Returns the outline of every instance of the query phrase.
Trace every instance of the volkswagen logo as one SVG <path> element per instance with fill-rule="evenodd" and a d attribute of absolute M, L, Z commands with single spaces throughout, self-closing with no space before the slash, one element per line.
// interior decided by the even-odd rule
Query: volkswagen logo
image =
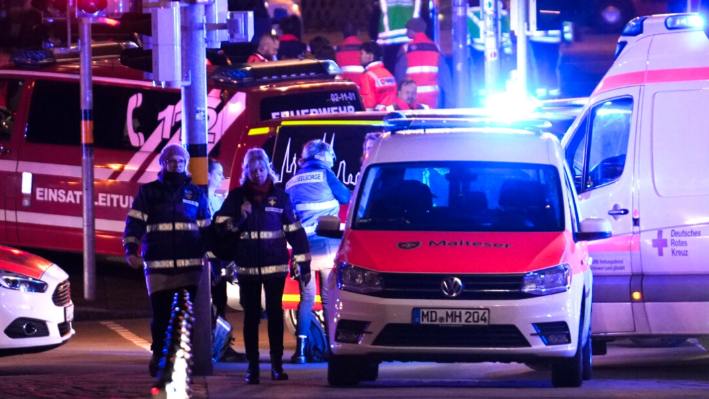
<path fill-rule="evenodd" d="M 463 292 L 464 286 L 462 282 L 459 278 L 455 277 L 449 277 L 444 279 L 441 283 L 441 290 L 446 297 L 453 298 L 459 296 Z"/>
<path fill-rule="evenodd" d="M 400 249 L 405 250 L 409 250 L 417 248 L 421 245 L 421 241 L 415 241 L 411 242 L 401 242 L 397 243 L 397 247 Z"/>

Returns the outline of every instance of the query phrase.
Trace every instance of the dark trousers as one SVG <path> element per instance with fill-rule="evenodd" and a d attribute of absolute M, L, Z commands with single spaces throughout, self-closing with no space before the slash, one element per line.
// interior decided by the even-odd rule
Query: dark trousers
<path fill-rule="evenodd" d="M 166 334 L 170 321 L 172 310 L 172 305 L 175 293 L 182 295 L 183 289 L 187 289 L 193 302 L 196 295 L 197 285 L 191 285 L 175 289 L 156 292 L 150 295 L 150 299 L 152 311 L 151 330 L 152 340 L 151 349 L 155 357 L 162 357 L 162 352 L 165 345 L 165 340 Z"/>
<path fill-rule="evenodd" d="M 216 309 L 217 316 L 221 316 L 222 318 L 226 319 L 225 315 L 227 303 L 227 280 L 222 280 L 215 284 L 211 286 L 212 302 Z"/>
<path fill-rule="evenodd" d="M 285 278 L 273 278 L 262 280 L 245 279 L 240 276 L 239 281 L 241 306 L 244 310 L 244 320 L 243 333 L 247 360 L 251 363 L 257 363 L 259 359 L 259 327 L 261 315 L 261 286 L 265 292 L 266 311 L 268 318 L 268 333 L 272 366 L 282 366 L 284 327 L 282 301 L 285 283 Z"/>

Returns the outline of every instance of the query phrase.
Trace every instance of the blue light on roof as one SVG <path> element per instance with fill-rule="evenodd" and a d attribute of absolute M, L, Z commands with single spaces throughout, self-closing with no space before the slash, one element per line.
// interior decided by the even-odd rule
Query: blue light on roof
<path fill-rule="evenodd" d="M 621 36 L 637 36 L 643 33 L 643 23 L 647 17 L 637 17 L 627 23 L 622 32 Z"/>
<path fill-rule="evenodd" d="M 695 14 L 686 14 L 682 15 L 675 15 L 667 17 L 665 21 L 665 25 L 668 29 L 672 30 L 683 29 L 701 29 L 704 27 L 705 23 L 704 19 L 699 15 Z"/>
<path fill-rule="evenodd" d="M 53 53 L 50 49 L 22 49 L 14 53 L 11 58 L 10 61 L 19 66 L 46 66 L 56 63 L 56 59 Z"/>

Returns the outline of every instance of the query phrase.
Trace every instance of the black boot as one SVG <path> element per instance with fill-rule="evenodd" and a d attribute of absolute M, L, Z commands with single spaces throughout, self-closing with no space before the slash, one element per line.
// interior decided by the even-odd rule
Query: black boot
<path fill-rule="evenodd" d="M 291 358 L 291 362 L 294 364 L 306 364 L 305 349 L 307 337 L 298 336 L 294 355 Z"/>
<path fill-rule="evenodd" d="M 248 369 L 247 370 L 246 383 L 252 385 L 259 384 L 260 382 L 260 373 L 259 364 L 257 363 L 249 363 Z"/>
<path fill-rule="evenodd" d="M 161 359 L 159 356 L 153 355 L 149 363 L 149 372 L 150 376 L 154 378 L 158 376 L 157 375 L 159 371 L 159 364 Z"/>
<path fill-rule="evenodd" d="M 271 379 L 275 381 L 287 381 L 289 378 L 287 373 L 283 370 L 282 366 L 283 365 L 278 363 L 274 363 L 272 364 L 271 375 Z"/>

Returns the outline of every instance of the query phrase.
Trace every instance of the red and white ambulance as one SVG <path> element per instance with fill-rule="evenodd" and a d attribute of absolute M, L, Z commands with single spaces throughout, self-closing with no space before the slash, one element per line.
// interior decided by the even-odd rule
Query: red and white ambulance
<path fill-rule="evenodd" d="M 709 124 L 709 39 L 703 30 L 708 24 L 699 14 L 674 14 L 636 18 L 627 25 L 618 43 L 617 59 L 597 88 L 562 142 L 579 196 L 578 205 L 584 215 L 603 218 L 612 224 L 614 238 L 589 244 L 594 280 L 593 335 L 600 340 L 611 340 L 618 337 L 709 337 L 709 180 L 707 176 L 709 139 L 706 129 Z"/>
<path fill-rule="evenodd" d="M 53 60 L 52 54 L 43 53 L 25 53 L 16 63 L 24 65 L 0 68 L 0 180 L 3 194 L 0 209 L 0 244 L 74 251 L 82 251 L 82 210 L 79 82 L 79 65 L 77 61 L 66 61 L 39 68 L 31 64 Z M 166 144 L 181 141 L 181 107 L 179 90 L 157 87 L 139 72 L 120 65 L 117 58 L 93 61 L 95 165 L 96 248 L 99 254 L 123 254 L 121 240 L 127 212 L 140 184 L 155 180 L 159 168 L 157 156 Z M 291 115 L 351 112 L 364 110 L 356 84 L 335 79 L 340 69 L 330 61 L 301 60 L 217 67 L 209 67 L 208 98 L 209 133 L 208 142 L 209 156 L 222 162 L 226 176 L 222 192 L 235 185 L 239 178 L 231 179 L 232 164 L 241 162 L 237 153 L 238 149 L 262 145 L 267 136 L 249 135 L 254 124 Z"/>
<path fill-rule="evenodd" d="M 578 386 L 591 375 L 590 321 L 592 278 L 585 241 L 610 237 L 608 222 L 581 218 L 576 206 L 576 193 L 558 141 L 553 135 L 530 132 L 523 126 L 496 126 L 488 120 L 434 120 L 408 119 L 392 122 L 391 132 L 378 140 L 365 163 L 348 214 L 342 243 L 329 284 L 328 324 L 331 349 L 327 376 L 330 385 L 341 386 L 376 379 L 380 361 L 501 362 L 547 362 L 552 364 L 552 383 L 556 386 Z M 338 220 L 319 224 L 318 234 L 333 237 L 343 235 Z"/>

